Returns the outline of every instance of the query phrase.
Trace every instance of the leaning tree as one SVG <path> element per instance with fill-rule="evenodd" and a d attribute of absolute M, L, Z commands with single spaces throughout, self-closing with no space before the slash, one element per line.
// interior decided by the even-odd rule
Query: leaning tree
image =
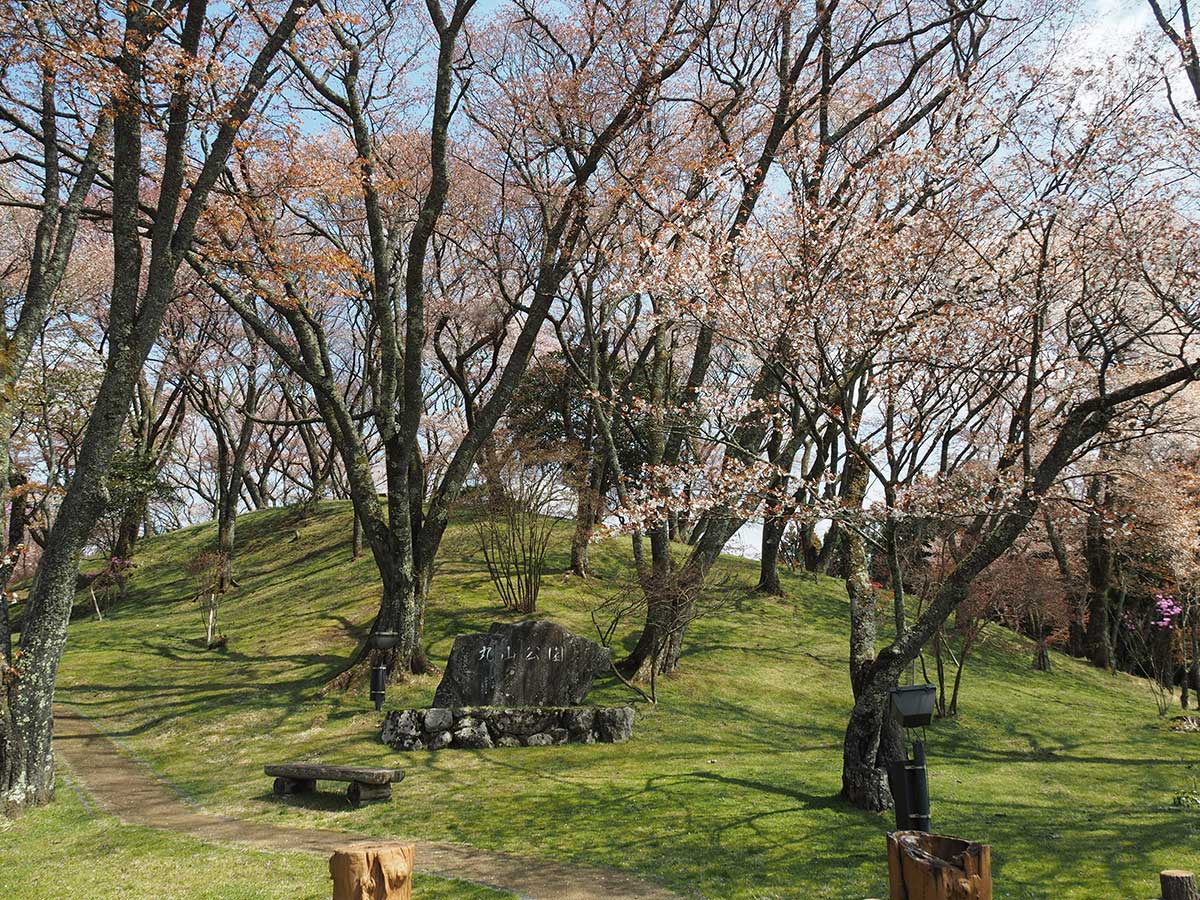
<path fill-rule="evenodd" d="M 245 122 L 255 114 L 262 94 L 275 74 L 275 58 L 308 9 L 309 0 L 210 6 L 203 0 L 110 6 L 102 4 L 9 4 L 4 18 L 15 34 L 33 35 L 5 76 L 5 85 L 38 85 L 30 102 L 43 113 L 30 139 L 59 152 L 60 172 L 90 166 L 88 158 L 55 146 L 55 132 L 62 121 L 102 122 L 111 132 L 111 156 L 105 139 L 94 140 L 110 215 L 113 264 L 104 373 L 88 421 L 75 471 L 47 540 L 25 610 L 20 645 L 9 659 L 0 660 L 0 802 L 8 809 L 46 802 L 53 792 L 52 711 L 54 688 L 74 599 L 81 554 L 108 500 L 107 480 L 142 367 L 158 335 L 164 313 L 175 294 L 176 275 L 195 239 L 197 226 Z M 39 69 L 46 36 L 62 28 L 73 31 L 49 39 L 52 45 L 76 50 L 75 58 L 88 60 L 87 80 L 101 92 L 75 112 L 44 103 L 55 83 L 42 77 L 20 78 L 19 70 Z M 61 221 L 51 191 L 70 190 L 57 184 L 46 188 L 51 221 Z M 69 250 L 62 224 L 53 245 Z"/>
<path fill-rule="evenodd" d="M 952 330 L 873 361 L 877 374 L 904 386 L 875 409 L 895 429 L 908 429 L 912 443 L 971 453 L 973 490 L 963 492 L 934 464 L 917 480 L 886 497 L 880 512 L 886 522 L 911 509 L 950 507 L 959 524 L 959 553 L 914 618 L 881 650 L 852 638 L 851 656 L 862 664 L 844 745 L 843 792 L 853 803 L 878 810 L 890 804 L 884 770 L 896 751 L 887 720 L 888 692 L 968 595 L 973 581 L 1013 545 L 1074 465 L 1105 447 L 1137 439 L 1160 428 L 1179 392 L 1200 374 L 1195 302 L 1200 244 L 1188 216 L 1194 184 L 1174 176 L 1170 126 L 1147 100 L 1149 79 L 1137 76 L 1103 87 L 1074 74 L 1042 83 L 1046 93 L 1017 116 L 1016 144 L 976 171 L 964 203 L 933 221 L 951 250 L 942 284 L 952 289 L 947 315 L 955 320 Z M 911 388 L 958 383 L 975 415 L 964 429 L 964 404 L 944 404 L 944 391 Z M 888 453 L 874 445 L 859 452 L 877 470 Z M 1076 102 L 1081 90 L 1095 90 L 1093 104 Z M 892 396 L 903 399 L 904 409 L 892 411 Z M 1045 140 L 1024 140 L 1020 135 L 1049 135 Z M 932 317 L 922 327 L 945 328 Z M 961 346 L 963 332 L 974 337 Z"/>

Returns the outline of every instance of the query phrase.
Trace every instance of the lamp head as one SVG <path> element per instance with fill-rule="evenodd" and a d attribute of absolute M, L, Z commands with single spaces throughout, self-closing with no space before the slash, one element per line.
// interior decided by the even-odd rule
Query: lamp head
<path fill-rule="evenodd" d="M 399 644 L 400 636 L 398 632 L 384 631 L 380 631 L 371 633 L 368 639 L 368 648 L 375 650 L 389 650 L 394 648 Z"/>
<path fill-rule="evenodd" d="M 894 688 L 891 692 L 891 716 L 905 728 L 924 726 L 932 722 L 935 700 L 935 687 L 931 685 L 914 685 Z"/>

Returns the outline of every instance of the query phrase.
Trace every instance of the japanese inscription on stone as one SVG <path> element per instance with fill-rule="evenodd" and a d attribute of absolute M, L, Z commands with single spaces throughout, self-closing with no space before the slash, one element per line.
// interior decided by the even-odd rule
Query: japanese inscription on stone
<path fill-rule="evenodd" d="M 592 641 L 579 637 L 560 625 L 542 621 L 529 621 L 512 625 L 495 623 L 487 634 L 462 635 L 456 638 L 443 677 L 434 698 L 434 707 L 489 706 L 567 706 L 581 703 L 590 689 L 593 677 L 609 668 L 609 651 Z"/>

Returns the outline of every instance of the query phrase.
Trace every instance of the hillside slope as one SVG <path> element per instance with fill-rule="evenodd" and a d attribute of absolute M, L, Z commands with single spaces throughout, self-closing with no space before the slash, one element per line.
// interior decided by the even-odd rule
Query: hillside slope
<path fill-rule="evenodd" d="M 377 741 L 379 717 L 362 691 L 322 692 L 369 624 L 376 600 L 375 570 L 368 556 L 351 563 L 349 504 L 327 503 L 305 519 L 286 509 L 248 515 L 239 522 L 239 589 L 220 609 L 226 652 L 204 651 L 202 622 L 184 564 L 214 539 L 205 525 L 148 540 L 140 549 L 129 599 L 99 623 L 84 615 L 73 624 L 58 698 L 79 708 L 201 805 L 246 818 L 469 843 L 480 847 L 630 869 L 711 898 L 861 898 L 885 893 L 884 834 L 891 820 L 850 808 L 839 799 L 841 741 L 850 699 L 845 666 L 847 615 L 844 590 L 834 580 L 789 576 L 785 600 L 753 596 L 754 563 L 732 559 L 722 562 L 719 587 L 726 605 L 693 626 L 681 675 L 660 682 L 658 706 L 639 705 L 634 741 L 622 745 L 397 755 Z M 1200 813 L 1171 805 L 1174 795 L 1190 787 L 1200 736 L 1171 734 L 1138 679 L 1108 675 L 1056 654 L 1052 674 L 1032 672 L 1024 643 L 997 628 L 985 642 L 965 676 L 959 721 L 938 722 L 928 731 L 934 823 L 939 830 L 993 843 L 999 898 L 1139 898 L 1153 896 L 1161 867 L 1200 867 Z M 443 663 L 454 634 L 510 619 L 494 597 L 470 525 L 448 531 L 426 624 L 432 659 Z M 352 811 L 332 792 L 305 806 L 275 800 L 260 766 L 286 757 L 403 765 L 409 773 L 394 803 Z M 547 575 L 538 613 L 592 637 L 590 610 L 600 598 L 631 589 L 624 542 L 595 548 L 601 578 L 587 584 Z M 390 690 L 388 707 L 429 704 L 437 678 L 423 678 Z M 591 699 L 627 703 L 633 696 L 616 681 L 601 681 Z M 555 543 L 551 572 L 566 567 L 566 526 Z M 632 624 L 618 633 L 627 644 L 634 636 Z"/>

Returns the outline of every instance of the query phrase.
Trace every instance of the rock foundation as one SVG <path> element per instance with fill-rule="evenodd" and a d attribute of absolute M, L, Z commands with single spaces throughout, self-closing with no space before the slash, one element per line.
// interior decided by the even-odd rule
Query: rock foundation
<path fill-rule="evenodd" d="M 483 749 L 495 747 L 546 746 L 561 744 L 620 743 L 631 737 L 635 711 L 630 707 L 475 707 L 457 708 L 435 707 L 434 708 L 397 710 L 387 714 L 381 730 L 381 741 L 399 751 L 455 749 Z"/>

